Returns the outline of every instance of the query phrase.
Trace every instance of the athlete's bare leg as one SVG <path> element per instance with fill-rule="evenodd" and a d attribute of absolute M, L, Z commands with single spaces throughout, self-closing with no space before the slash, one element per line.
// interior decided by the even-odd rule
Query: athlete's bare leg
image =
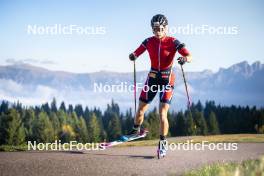
<path fill-rule="evenodd" d="M 169 104 L 167 103 L 160 103 L 159 109 L 160 121 L 160 135 L 165 136 L 167 136 L 169 128 L 169 125 L 167 115 L 169 108 Z"/>
<path fill-rule="evenodd" d="M 147 110 L 149 106 L 150 105 L 144 102 L 140 101 L 139 100 L 139 104 L 138 109 L 136 115 L 136 117 L 134 119 L 134 124 L 137 125 L 141 125 L 143 123 L 144 119 L 144 115 Z"/>

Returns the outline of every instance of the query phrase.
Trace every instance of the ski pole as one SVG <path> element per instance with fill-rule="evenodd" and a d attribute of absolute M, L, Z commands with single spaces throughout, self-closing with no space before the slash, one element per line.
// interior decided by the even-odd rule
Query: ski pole
<path fill-rule="evenodd" d="M 135 117 L 136 115 L 136 104 L 137 106 L 136 97 L 136 67 L 135 60 L 133 61 L 134 65 L 134 107 Z"/>
<path fill-rule="evenodd" d="M 191 102 L 189 94 L 187 85 L 185 76 L 183 68 L 181 64 L 180 63 L 182 73 L 185 86 L 185 87 L 187 98 L 188 103 L 187 106 L 190 111 Z"/>

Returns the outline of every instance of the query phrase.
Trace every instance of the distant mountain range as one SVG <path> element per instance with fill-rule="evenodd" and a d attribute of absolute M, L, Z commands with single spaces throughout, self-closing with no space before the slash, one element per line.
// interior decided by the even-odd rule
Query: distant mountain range
<path fill-rule="evenodd" d="M 103 108 L 113 99 L 120 105 L 123 110 L 133 106 L 133 92 L 120 92 L 120 89 L 114 89 L 115 92 L 109 92 L 110 85 L 131 85 L 133 82 L 133 73 L 121 73 L 104 71 L 92 73 L 88 73 L 80 74 L 61 71 L 51 71 L 43 68 L 25 64 L 16 64 L 18 65 L 0 66 L 0 99 L 13 102 L 18 100 L 24 104 L 31 105 L 40 104 L 49 101 L 55 96 L 58 102 L 63 101 L 74 104 L 82 104 L 91 107 L 95 106 Z M 264 107 L 264 65 L 258 61 L 250 65 L 245 61 L 233 65 L 228 68 L 220 68 L 218 72 L 214 73 L 209 70 L 198 72 L 187 72 L 186 75 L 192 99 L 196 103 L 199 99 L 203 102 L 207 100 L 214 100 L 217 104 L 228 105 L 232 104 L 246 106 L 244 105 Z M 181 72 L 179 68 L 175 68 L 176 76 L 176 81 L 173 101 L 172 102 L 172 107 L 175 111 L 186 107 L 186 97 Z M 137 73 L 137 82 L 143 84 L 147 75 L 147 71 L 142 71 Z M 97 85 L 105 85 L 107 92 L 95 92 L 94 87 L 95 83 Z M 155 101 L 159 100 L 156 97 Z"/>

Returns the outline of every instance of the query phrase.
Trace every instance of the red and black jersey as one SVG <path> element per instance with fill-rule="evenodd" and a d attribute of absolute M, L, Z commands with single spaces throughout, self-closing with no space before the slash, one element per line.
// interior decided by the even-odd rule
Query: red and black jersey
<path fill-rule="evenodd" d="M 188 50 L 184 47 L 184 44 L 180 42 L 176 39 L 172 37 L 166 36 L 161 39 L 159 39 L 154 36 L 144 40 L 140 46 L 134 51 L 134 56 L 138 57 L 146 50 L 148 51 L 150 58 L 151 62 L 151 66 L 153 69 L 162 70 L 170 69 L 173 64 L 173 60 L 175 55 L 177 51 L 183 56 L 187 56 L 189 54 Z"/>

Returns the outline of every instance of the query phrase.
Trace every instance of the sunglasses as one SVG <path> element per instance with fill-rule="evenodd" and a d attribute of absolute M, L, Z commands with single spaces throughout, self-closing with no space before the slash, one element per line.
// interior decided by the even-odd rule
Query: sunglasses
<path fill-rule="evenodd" d="M 154 27 L 153 30 L 155 32 L 162 32 L 166 29 L 163 27 Z"/>

